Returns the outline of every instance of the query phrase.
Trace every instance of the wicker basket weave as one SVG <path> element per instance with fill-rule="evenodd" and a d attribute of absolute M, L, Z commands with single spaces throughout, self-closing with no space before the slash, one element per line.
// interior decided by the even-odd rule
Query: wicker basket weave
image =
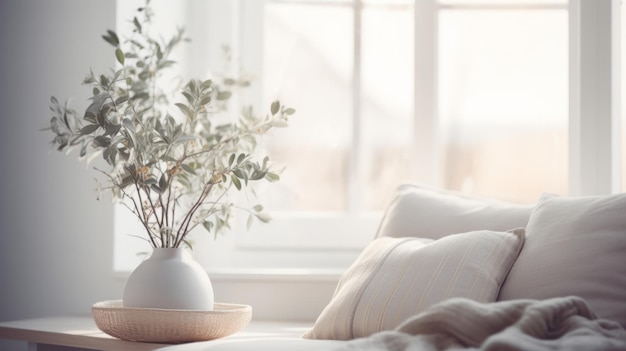
<path fill-rule="evenodd" d="M 124 308 L 121 300 L 109 300 L 96 303 L 92 307 L 92 314 L 98 328 L 107 334 L 124 340 L 148 342 L 177 343 L 210 340 L 227 336 L 243 329 L 250 322 L 252 309 L 249 305 L 227 304 L 215 303 L 213 311 L 180 310 L 139 308 Z"/>

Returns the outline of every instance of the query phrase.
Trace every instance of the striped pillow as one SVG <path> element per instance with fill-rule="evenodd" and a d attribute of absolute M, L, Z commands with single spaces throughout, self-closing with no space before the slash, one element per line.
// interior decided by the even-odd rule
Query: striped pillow
<path fill-rule="evenodd" d="M 310 339 L 329 339 L 346 340 L 367 336 L 380 331 L 393 329 L 406 319 L 423 311 L 434 304 L 453 297 L 465 297 L 481 302 L 492 302 L 496 300 L 500 287 L 522 248 L 524 239 L 524 228 L 506 232 L 500 232 L 484 230 L 452 235 L 436 240 L 421 238 L 397 238 L 385 237 L 377 239 L 368 245 L 357 259 L 341 278 L 330 302 L 322 312 L 312 328 L 303 337 Z"/>

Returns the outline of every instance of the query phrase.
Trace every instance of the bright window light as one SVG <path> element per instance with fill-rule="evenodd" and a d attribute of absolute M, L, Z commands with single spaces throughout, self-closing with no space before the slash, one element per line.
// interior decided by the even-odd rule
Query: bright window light
<path fill-rule="evenodd" d="M 445 147 L 444 175 L 446 187 L 468 193 L 530 203 L 535 202 L 542 191 L 565 195 L 568 189 L 567 168 L 568 100 L 568 21 L 567 10 L 442 10 L 439 19 L 439 121 Z"/>
<path fill-rule="evenodd" d="M 279 182 L 258 187 L 259 199 L 275 219 L 268 225 L 254 225 L 250 233 L 237 227 L 216 242 L 204 233 L 194 233 L 196 258 L 209 269 L 271 269 L 278 268 L 321 269 L 341 269 L 348 266 L 373 236 L 394 189 L 400 184 L 423 182 L 472 195 L 491 197 L 521 203 L 534 203 L 544 191 L 568 196 L 571 171 L 569 134 L 570 42 L 569 4 L 567 0 L 252 0 L 213 2 L 172 2 L 154 0 L 172 7 L 189 7 L 176 13 L 191 32 L 193 51 L 207 52 L 223 43 L 215 40 L 227 38 L 244 69 L 257 77 L 248 96 L 261 112 L 275 98 L 297 110 L 288 128 L 273 131 L 264 147 L 277 167 L 285 167 Z M 115 269 L 128 271 L 142 258 L 135 255 L 146 249 L 141 241 L 125 235 L 134 230 L 126 215 L 116 212 Z M 200 68 L 217 67 L 214 61 L 206 64 L 188 51 L 181 59 Z M 423 100 L 432 102 L 433 116 L 420 115 Z M 626 175 L 626 143 L 622 143 L 622 167 Z M 194 8 L 227 8 L 215 13 Z M 434 80 L 422 79 L 423 72 L 433 73 Z M 416 18 L 433 19 L 432 23 L 419 22 L 416 29 Z M 622 134 L 626 139 L 626 116 Z"/>

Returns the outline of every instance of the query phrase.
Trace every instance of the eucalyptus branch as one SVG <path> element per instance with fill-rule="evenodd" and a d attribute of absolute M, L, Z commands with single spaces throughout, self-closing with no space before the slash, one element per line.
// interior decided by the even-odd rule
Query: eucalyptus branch
<path fill-rule="evenodd" d="M 143 216 L 139 216 L 140 221 L 143 223 L 155 247 L 157 247 L 156 243 L 154 241 L 153 237 L 157 237 L 156 236 L 152 231 L 152 230 L 149 226 L 149 217 L 151 216 L 146 214 L 145 209 L 143 205 L 143 200 L 141 196 L 141 191 L 137 181 L 135 181 L 134 186 L 135 186 L 138 198 L 141 205 L 141 215 Z M 139 211 L 138 204 L 137 206 L 136 201 L 132 196 L 131 199 L 137 209 L 137 211 Z"/>
<path fill-rule="evenodd" d="M 154 218 L 159 228 L 163 226 L 162 221 L 157 214 L 157 207 L 153 201 L 150 192 L 151 192 L 149 187 L 145 186 L 143 189 L 151 209 L 151 216 L 154 216 Z"/>
<path fill-rule="evenodd" d="M 173 227 L 173 223 L 170 223 L 169 218 L 169 214 L 171 201 L 172 187 L 173 182 L 170 178 L 170 180 L 168 184 L 167 195 L 167 199 L 165 204 L 161 204 L 164 209 L 166 225 L 169 227 Z M 172 220 L 174 220 L 175 219 L 174 214 L 174 207 L 172 210 Z"/>
<path fill-rule="evenodd" d="M 161 229 L 163 228 L 162 219 L 159 219 L 159 215 L 158 217 L 157 212 L 156 206 L 153 201 L 151 196 L 150 195 L 150 189 L 146 186 L 144 186 L 143 189 L 146 195 L 148 202 L 149 203 L 151 212 L 150 217 L 154 216 L 156 222 L 159 229 L 159 237 L 161 238 L 161 242 L 164 242 L 164 239 L 163 234 Z"/>
<path fill-rule="evenodd" d="M 150 208 L 146 209 L 143 204 L 144 204 L 141 194 L 141 189 L 139 185 L 140 180 L 136 175 L 131 173 L 131 177 L 134 179 L 134 184 L 139 201 L 141 209 L 140 211 L 135 199 L 132 196 L 130 197 L 134 205 L 141 214 L 141 216 L 138 216 L 147 231 L 150 238 L 155 247 L 158 247 L 154 239 L 154 238 L 158 237 L 153 233 L 153 229 L 150 226 L 150 218 L 154 212 L 154 207 L 152 207 L 152 213 L 147 214 L 145 210 L 150 210 Z M 160 232 L 159 236 L 161 239 L 161 245 L 163 242 Z M 147 193 L 148 200 L 151 196 Z"/>
<path fill-rule="evenodd" d="M 154 239 L 154 236 L 149 226 L 149 224 L 145 219 L 145 214 L 141 215 L 143 211 L 137 203 L 134 197 L 133 197 L 129 195 L 122 189 L 124 196 L 128 198 L 132 201 L 135 210 L 133 211 L 146 230 L 148 234 L 149 240 L 154 248 L 158 246 Z M 123 204 L 128 207 L 125 203 Z"/>
<path fill-rule="evenodd" d="M 161 212 L 162 226 L 164 227 L 168 227 L 167 214 L 165 204 L 163 203 L 163 199 L 161 194 L 160 193 L 158 197 L 159 203 L 159 207 L 161 208 Z"/>
<path fill-rule="evenodd" d="M 119 188 L 123 195 L 131 200 L 136 211 L 130 211 L 135 213 L 138 218 L 148 233 L 149 238 L 153 246 L 158 247 L 152 236 L 152 234 L 147 221 L 142 217 L 140 208 L 137 204 L 135 199 L 127 193 L 121 185 L 109 174 L 101 170 L 96 167 L 93 168 L 103 174 L 110 179 L 111 182 Z M 128 205 L 122 201 L 125 207 L 130 209 Z"/>
<path fill-rule="evenodd" d="M 212 205 L 207 211 L 209 214 L 215 207 L 215 205 L 219 204 L 221 199 L 227 194 L 229 189 L 225 188 L 224 190 L 218 197 L 215 201 L 211 202 L 203 202 L 203 204 L 212 204 Z M 188 230 L 190 232 L 201 223 L 201 221 L 197 221 L 196 223 L 191 226 Z M 183 240 L 185 239 L 181 239 L 181 241 Z M 180 243 L 181 242 L 177 243 L 180 244 Z"/>
<path fill-rule="evenodd" d="M 236 190 L 251 186 L 251 180 L 277 181 L 279 176 L 270 172 L 266 159 L 261 164 L 255 161 L 253 152 L 260 137 L 272 128 L 285 126 L 287 118 L 295 112 L 276 101 L 271 104 L 269 113 L 264 117 L 253 116 L 251 108 L 243 108 L 237 120 L 230 123 L 219 124 L 218 113 L 228 112 L 228 101 L 239 86 L 248 85 L 238 77 L 211 80 L 191 79 L 172 96 L 169 88 L 165 91 L 160 90 L 158 82 L 164 71 L 175 63 L 168 57 L 184 40 L 184 28 L 169 38 L 156 38 L 148 34 L 148 29 L 152 24 L 152 13 L 148 0 L 132 22 L 135 27 L 134 34 L 122 41 L 114 31 L 108 30 L 103 39 L 114 47 L 114 56 L 122 67 L 103 74 L 95 74 L 91 70 L 83 82 L 91 88 L 93 95 L 85 112 L 81 114 L 52 96 L 50 106 L 53 113 L 48 130 L 54 134 L 52 144 L 60 151 L 80 150 L 79 159 L 90 159 L 101 155 L 111 169 L 98 171 L 106 177 L 111 186 L 99 189 L 111 190 L 115 199 L 121 199 L 126 209 L 138 218 L 146 232 L 148 241 L 155 247 L 179 246 L 199 223 L 204 223 L 209 232 L 214 222 L 216 227 L 227 227 L 230 219 L 230 207 L 225 206 L 219 211 L 207 201 L 214 193 L 220 202 L 235 185 Z M 183 121 L 174 119 L 170 108 L 177 108 L 183 115 Z M 223 192 L 220 184 L 224 181 L 226 185 Z"/>
<path fill-rule="evenodd" d="M 198 197 L 196 202 L 192 205 L 190 209 L 187 213 L 180 225 L 176 235 L 176 242 L 180 243 L 181 240 L 186 236 L 188 232 L 189 224 L 195 213 L 202 203 L 210 193 L 215 183 L 208 182 L 203 189 L 202 193 Z"/>
<path fill-rule="evenodd" d="M 138 215 L 137 215 L 140 221 L 148 233 L 148 236 L 153 246 L 153 247 L 157 247 L 157 244 L 154 239 L 154 234 L 153 234 L 148 222 L 140 215 L 141 211 L 140 207 L 137 205 L 136 201 L 133 197 L 129 197 L 132 202 Z"/>

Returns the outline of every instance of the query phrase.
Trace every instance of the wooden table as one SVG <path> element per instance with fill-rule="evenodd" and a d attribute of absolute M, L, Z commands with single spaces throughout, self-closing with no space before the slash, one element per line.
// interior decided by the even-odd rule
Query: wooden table
<path fill-rule="evenodd" d="M 53 317 L 4 322 L 0 322 L 0 339 L 8 339 L 19 340 L 28 342 L 29 351 L 57 351 L 64 350 L 71 351 L 90 350 L 117 351 L 121 350 L 130 351 L 142 351 L 153 350 L 172 345 L 166 344 L 146 343 L 125 341 L 114 338 L 100 331 L 96 326 L 92 318 L 88 317 Z M 253 335 L 272 334 L 279 331 L 282 336 L 295 336 L 299 335 L 312 324 L 271 322 L 251 322 L 242 332 L 231 335 L 227 338 L 238 338 Z"/>
<path fill-rule="evenodd" d="M 140 343 L 120 340 L 112 337 L 100 331 L 96 326 L 92 318 L 69 317 L 61 318 L 43 318 L 4 322 L 0 322 L 0 338 L 27 341 L 29 345 L 29 351 L 62 350 L 61 346 L 68 350 L 84 349 L 93 350 L 104 350 L 109 351 L 118 350 L 141 351 L 155 350 L 170 345 L 164 344 Z"/>

